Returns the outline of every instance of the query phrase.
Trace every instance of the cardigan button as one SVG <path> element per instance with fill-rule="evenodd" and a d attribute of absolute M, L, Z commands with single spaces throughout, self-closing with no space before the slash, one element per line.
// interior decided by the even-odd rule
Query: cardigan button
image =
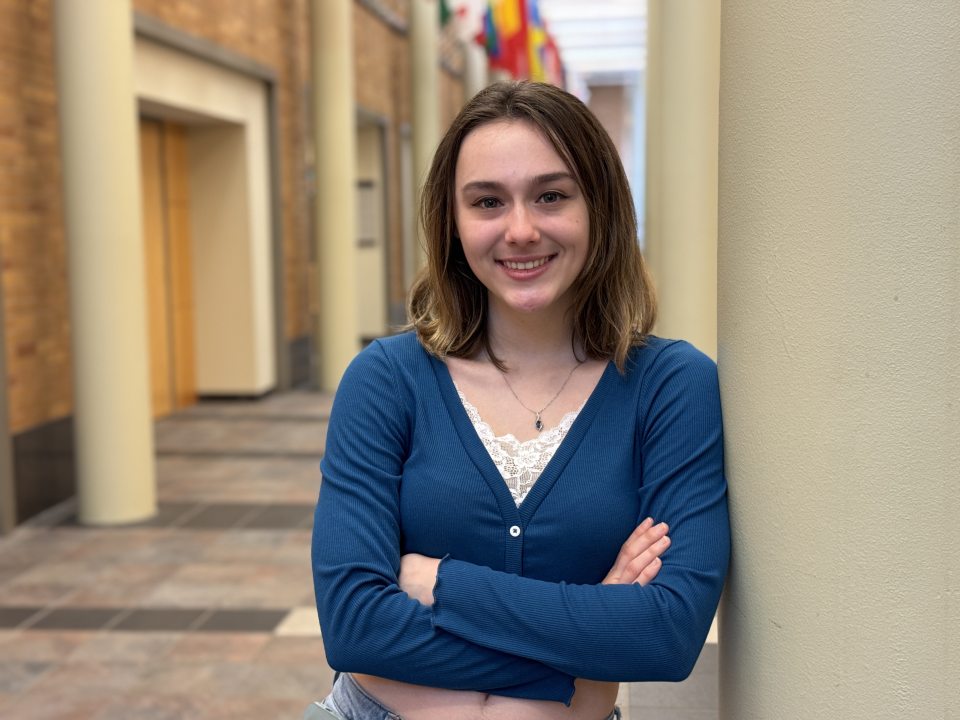
<path fill-rule="evenodd" d="M 509 527 L 509 532 L 511 536 L 515 538 L 520 536 L 521 532 L 521 528 L 516 525 Z"/>

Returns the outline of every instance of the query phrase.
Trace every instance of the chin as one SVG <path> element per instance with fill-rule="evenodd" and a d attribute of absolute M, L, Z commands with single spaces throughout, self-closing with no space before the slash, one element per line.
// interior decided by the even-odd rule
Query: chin
<path fill-rule="evenodd" d="M 551 310 L 556 304 L 556 300 L 546 300 L 539 299 L 535 300 L 521 301 L 514 303 L 510 303 L 507 307 L 516 312 L 526 314 L 534 314 Z"/>
<path fill-rule="evenodd" d="M 568 306 L 569 298 L 565 296 L 559 296 L 555 293 L 544 290 L 536 291 L 531 290 L 521 293 L 500 295 L 497 303 L 504 312 L 527 316 L 542 313 L 555 311 L 560 306 Z"/>

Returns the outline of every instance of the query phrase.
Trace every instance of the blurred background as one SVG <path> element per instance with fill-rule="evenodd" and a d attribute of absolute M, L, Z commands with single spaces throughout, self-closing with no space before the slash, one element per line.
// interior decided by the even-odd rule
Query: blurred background
<path fill-rule="evenodd" d="M 441 134 L 468 98 L 492 81 L 526 78 L 555 84 L 579 96 L 601 120 L 622 155 L 638 214 L 637 242 L 645 243 L 648 8 L 643 0 L 162 0 L 35 0 L 0 4 L 0 412 L 0 547 L 0 716 L 22 718 L 293 718 L 331 686 L 313 606 L 307 553 L 330 399 L 346 364 L 364 344 L 405 324 L 405 293 L 423 262 L 416 217 L 417 193 Z M 716 638 L 694 677 L 682 686 L 624 687 L 619 701 L 627 717 L 649 704 L 696 718 L 716 716 Z"/>
<path fill-rule="evenodd" d="M 494 79 L 529 77 L 563 86 L 593 108 L 620 150 L 640 222 L 636 233 L 655 277 L 660 304 L 657 335 L 687 339 L 719 361 L 734 554 L 720 619 L 691 677 L 681 684 L 624 684 L 619 701 L 629 720 L 954 718 L 960 710 L 959 524 L 960 352 L 960 4 L 953 0 L 893 4 L 871 0 L 589 0 L 0 0 L 0 718 L 295 718 L 331 684 L 313 606 L 308 547 L 330 400 L 345 366 L 365 343 L 404 324 L 404 293 L 423 262 L 415 213 L 418 189 L 442 130 L 469 97 Z"/>
<path fill-rule="evenodd" d="M 253 398 L 295 388 L 332 392 L 345 365 L 362 344 L 405 324 L 405 293 L 422 262 L 415 212 L 418 190 L 439 137 L 466 99 L 493 80 L 529 78 L 563 86 L 586 102 L 602 121 L 622 154 L 644 235 L 647 6 L 642 0 L 400 0 L 104 2 L 37 2 L 3 4 L 0 87 L 3 281 L 0 290 L 3 362 L 7 380 L 0 389 L 2 464 L 0 530 L 6 531 L 77 493 L 77 475 L 148 476 L 149 424 L 212 397 Z M 150 513 L 150 490 L 118 497 L 106 479 L 83 484 L 82 518 L 111 523 Z M 97 469 L 77 470 L 74 449 L 84 455 Z M 119 442 L 129 448 L 120 458 L 108 445 Z"/>

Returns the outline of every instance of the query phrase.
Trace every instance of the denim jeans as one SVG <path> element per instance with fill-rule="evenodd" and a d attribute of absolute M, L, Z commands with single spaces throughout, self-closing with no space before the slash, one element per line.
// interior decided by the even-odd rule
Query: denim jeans
<path fill-rule="evenodd" d="M 400 716 L 394 713 L 369 694 L 346 672 L 337 676 L 331 693 L 321 702 L 322 706 L 340 715 L 346 720 L 403 720 Z M 618 707 L 604 720 L 619 720 L 621 715 Z"/>
<path fill-rule="evenodd" d="M 338 673 L 335 679 L 332 691 L 321 703 L 321 705 L 339 714 L 346 720 L 403 720 L 400 716 L 392 712 L 364 690 L 352 677 L 349 673 Z"/>

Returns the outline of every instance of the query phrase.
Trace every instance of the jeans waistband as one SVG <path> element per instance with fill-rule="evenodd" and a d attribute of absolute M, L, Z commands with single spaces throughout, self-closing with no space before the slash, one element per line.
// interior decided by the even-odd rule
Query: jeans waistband
<path fill-rule="evenodd" d="M 351 720 L 403 720 L 400 716 L 394 713 L 375 698 L 366 692 L 353 678 L 349 673 L 337 673 L 330 697 L 336 710 Z M 613 712 L 604 720 L 618 720 L 622 717 L 620 709 L 616 707 Z"/>
<path fill-rule="evenodd" d="M 353 678 L 349 673 L 338 674 L 330 696 L 335 709 L 348 718 L 358 720 L 403 720 L 400 716 L 394 713 L 366 692 Z"/>

